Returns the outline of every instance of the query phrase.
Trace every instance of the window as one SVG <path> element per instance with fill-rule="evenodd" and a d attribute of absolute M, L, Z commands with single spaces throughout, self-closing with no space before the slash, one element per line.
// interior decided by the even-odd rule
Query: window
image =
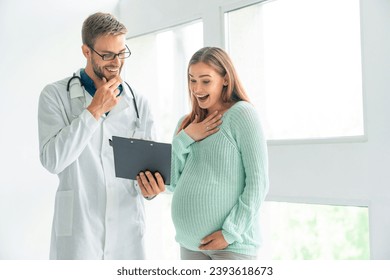
<path fill-rule="evenodd" d="M 150 102 L 158 131 L 160 141 L 171 142 L 176 125 L 180 117 L 189 112 L 189 102 L 187 86 L 187 65 L 192 54 L 203 46 L 203 22 L 196 21 L 159 32 L 152 33 L 127 40 L 128 45 L 132 52 L 132 56 L 127 60 L 125 72 L 126 79 L 134 88 L 140 94 L 147 96 Z M 162 194 L 145 204 L 146 212 L 146 253 L 148 259 L 179 259 L 179 245 L 174 241 L 175 231 L 170 215 L 171 195 Z"/>
<path fill-rule="evenodd" d="M 278 202 L 266 202 L 263 211 L 263 217 L 266 221 L 262 221 L 263 229 L 265 233 L 265 247 L 262 251 L 264 258 L 284 260 L 353 260 L 357 259 L 362 260 L 366 260 L 370 258 L 369 251 L 369 240 L 368 207 L 322 205 Z"/>
<path fill-rule="evenodd" d="M 128 45 L 132 52 L 132 56 L 127 60 L 126 77 L 142 95 L 146 95 L 151 102 L 153 113 L 155 118 L 158 123 L 159 134 L 162 141 L 171 142 L 174 130 L 180 117 L 189 112 L 189 102 L 187 84 L 187 65 L 192 54 L 203 46 L 203 22 L 197 21 L 159 32 L 149 34 L 127 40 Z"/>
<path fill-rule="evenodd" d="M 360 136 L 364 135 L 360 37 L 360 13 L 358 0 L 324 0 L 278 0 L 263 2 L 258 4 L 226 12 L 225 19 L 227 46 L 250 97 L 260 111 L 267 137 L 272 140 L 287 139 L 304 139 Z"/>

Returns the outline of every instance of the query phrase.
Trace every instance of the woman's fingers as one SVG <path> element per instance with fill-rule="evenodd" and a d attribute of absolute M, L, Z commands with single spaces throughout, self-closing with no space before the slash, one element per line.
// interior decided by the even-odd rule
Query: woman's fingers
<path fill-rule="evenodd" d="M 223 123 L 222 122 L 221 117 L 222 119 L 222 114 L 218 114 L 218 110 L 211 115 L 209 116 L 202 122 L 206 128 L 206 130 L 211 130 Z"/>
<path fill-rule="evenodd" d="M 206 128 L 207 131 L 211 131 L 213 130 L 222 124 L 222 120 L 221 119 L 219 120 L 214 123 L 207 125 Z"/>
<path fill-rule="evenodd" d="M 217 112 L 219 111 L 216 111 L 213 113 L 204 120 L 201 122 L 197 122 L 199 121 L 199 117 L 197 114 L 191 124 L 189 125 L 184 129 L 187 134 L 195 141 L 199 141 L 215 133 L 219 130 L 218 126 L 222 124 L 222 115 Z"/>
<path fill-rule="evenodd" d="M 216 117 L 218 116 L 218 111 L 216 111 L 214 112 L 205 118 L 203 122 L 206 123 L 210 121 Z"/>

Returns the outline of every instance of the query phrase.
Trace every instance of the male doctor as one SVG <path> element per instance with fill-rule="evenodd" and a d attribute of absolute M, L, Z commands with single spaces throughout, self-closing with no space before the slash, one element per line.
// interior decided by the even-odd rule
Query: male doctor
<path fill-rule="evenodd" d="M 154 138 L 153 121 L 147 101 L 139 94 L 132 95 L 131 87 L 121 81 L 120 74 L 125 60 L 131 53 L 125 42 L 126 27 L 110 14 L 97 13 L 90 16 L 84 21 L 82 31 L 82 51 L 86 59 L 86 67 L 77 71 L 74 78 L 70 77 L 46 86 L 40 95 L 38 117 L 40 157 L 41 162 L 48 171 L 59 176 L 59 186 L 56 194 L 50 253 L 50 259 L 144 259 L 144 198 L 150 198 L 165 190 L 164 181 L 159 174 L 141 173 L 137 182 L 115 177 L 113 154 L 109 141 L 113 135 L 117 136 L 150 139 Z M 153 187 L 144 188 L 143 182 L 153 182 Z"/>

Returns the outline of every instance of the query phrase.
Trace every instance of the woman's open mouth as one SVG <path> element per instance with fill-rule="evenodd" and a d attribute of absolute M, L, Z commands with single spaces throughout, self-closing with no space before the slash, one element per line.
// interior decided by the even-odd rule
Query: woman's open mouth
<path fill-rule="evenodd" d="M 195 95 L 198 100 L 202 102 L 206 101 L 208 99 L 209 95 L 210 94 L 207 94 L 203 95 Z"/>

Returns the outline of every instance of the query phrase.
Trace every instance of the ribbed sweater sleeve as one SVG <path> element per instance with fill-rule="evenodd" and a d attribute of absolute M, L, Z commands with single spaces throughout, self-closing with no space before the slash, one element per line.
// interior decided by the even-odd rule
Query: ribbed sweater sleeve
<path fill-rule="evenodd" d="M 228 119 L 232 137 L 236 140 L 236 144 L 241 154 L 245 175 L 245 184 L 244 189 L 237 202 L 225 220 L 221 229 L 226 241 L 230 244 L 236 242 L 242 243 L 242 234 L 251 227 L 258 214 L 260 207 L 264 200 L 269 188 L 268 179 L 268 165 L 266 141 L 261 127 L 260 122 L 254 107 L 250 104 L 242 102 L 243 106 L 237 106 Z"/>
<path fill-rule="evenodd" d="M 180 119 L 180 120 L 175 131 L 175 135 L 172 142 L 172 149 L 171 172 L 171 185 L 167 186 L 169 191 L 173 192 L 176 186 L 178 180 L 184 168 L 187 157 L 190 152 L 190 148 L 191 144 L 195 142 L 183 129 L 176 135 L 179 125 L 180 127 L 182 120 L 183 122 L 184 117 Z"/>

